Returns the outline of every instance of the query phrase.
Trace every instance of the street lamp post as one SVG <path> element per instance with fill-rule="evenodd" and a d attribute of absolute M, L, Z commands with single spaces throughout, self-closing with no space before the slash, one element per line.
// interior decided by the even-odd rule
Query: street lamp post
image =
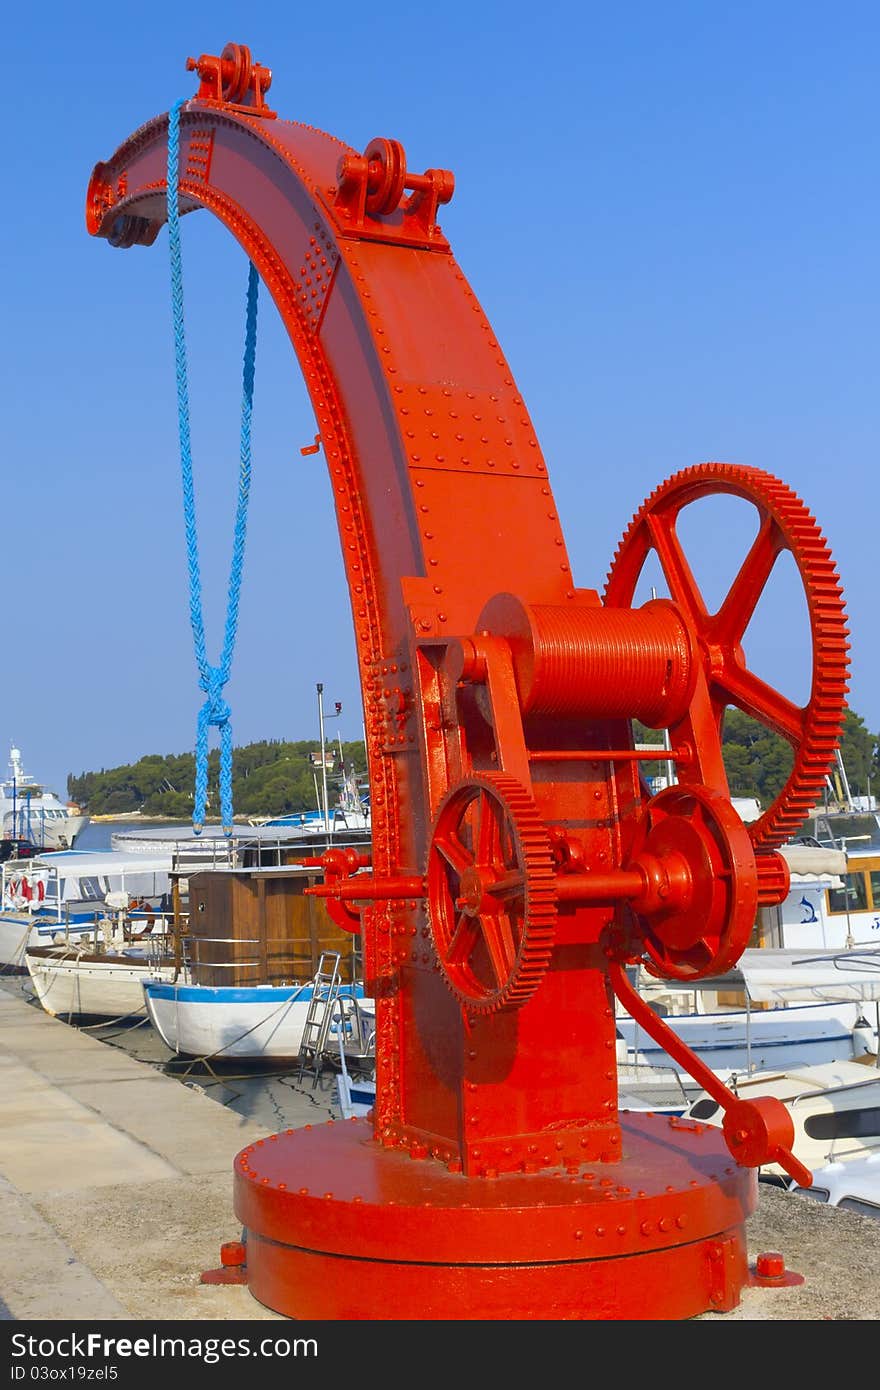
<path fill-rule="evenodd" d="M 317 690 L 320 738 L 324 823 L 325 835 L 329 836 L 331 832 L 329 820 L 329 809 L 326 762 L 325 719 L 323 704 L 323 683 L 317 683 Z M 339 717 L 342 711 L 342 703 L 337 701 L 335 705 L 335 714 L 326 718 Z"/>

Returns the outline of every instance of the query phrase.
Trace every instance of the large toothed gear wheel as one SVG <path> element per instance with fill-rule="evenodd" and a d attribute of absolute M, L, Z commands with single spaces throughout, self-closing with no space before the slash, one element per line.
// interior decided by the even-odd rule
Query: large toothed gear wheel
<path fill-rule="evenodd" d="M 448 792 L 437 813 L 428 859 L 428 892 L 435 945 L 446 983 L 469 1012 L 480 1014 L 521 1007 L 537 989 L 550 961 L 555 935 L 556 913 L 555 874 L 548 833 L 529 794 L 513 776 L 485 772 L 468 777 Z"/>
<path fill-rule="evenodd" d="M 641 572 L 651 551 L 657 555 L 672 596 L 691 629 L 702 659 L 710 703 L 704 718 L 694 709 L 673 734 L 673 742 L 690 742 L 696 750 L 698 766 L 693 775 L 709 782 L 706 766 L 720 767 L 721 730 L 726 706 L 734 706 L 786 739 L 795 757 L 789 779 L 775 800 L 747 829 L 756 851 L 782 845 L 801 825 L 821 792 L 843 725 L 848 676 L 848 632 L 841 588 L 831 554 L 815 519 L 794 492 L 776 478 L 760 469 L 714 462 L 696 466 L 673 475 L 652 493 L 632 520 L 619 545 L 607 579 L 604 600 L 609 607 L 630 607 Z M 801 708 L 748 670 L 741 642 L 778 556 L 786 550 L 792 555 L 803 583 L 812 631 L 813 657 L 811 693 L 807 704 Z M 722 604 L 714 614 L 708 613 L 675 527 L 681 510 L 696 499 L 719 492 L 737 496 L 755 504 L 760 520 L 757 536 Z"/>

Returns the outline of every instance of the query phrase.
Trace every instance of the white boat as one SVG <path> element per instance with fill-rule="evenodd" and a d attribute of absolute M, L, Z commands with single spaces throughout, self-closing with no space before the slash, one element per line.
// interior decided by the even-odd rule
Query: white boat
<path fill-rule="evenodd" d="M 876 1040 L 877 1034 L 856 1004 L 844 1001 L 838 1004 L 782 1005 L 760 1012 L 751 1008 L 714 1013 L 667 1016 L 663 1021 L 705 1064 L 718 1073 L 744 1072 L 850 1058 L 870 1049 L 868 1038 Z M 626 1041 L 629 1065 L 675 1069 L 677 1062 L 631 1018 L 620 1011 L 617 1018 L 618 1035 Z"/>
<path fill-rule="evenodd" d="M 23 769 L 20 750 L 12 745 L 10 752 L 10 776 L 0 781 L 0 829 L 4 838 L 27 840 L 41 849 L 62 850 L 73 848 L 78 836 L 89 821 L 89 817 L 61 802 L 55 793 L 47 790 Z"/>
<path fill-rule="evenodd" d="M 880 831 L 875 813 L 864 817 L 837 817 L 835 829 L 860 828 L 863 833 L 848 840 L 844 835 L 836 844 L 799 842 L 783 847 L 792 871 L 791 890 L 778 908 L 764 910 L 767 944 L 831 949 L 848 945 L 880 943 Z M 814 863 L 819 855 L 838 855 L 839 865 L 831 882 L 823 874 L 798 873 L 796 865 Z M 829 826 L 826 819 L 817 826 Z"/>
<path fill-rule="evenodd" d="M 338 805 L 332 808 L 327 818 L 320 812 L 298 812 L 287 815 L 257 819 L 251 823 L 255 826 L 287 830 L 297 833 L 299 838 L 321 840 L 330 836 L 334 842 L 361 840 L 369 838 L 371 831 L 371 821 L 369 805 L 348 806 Z"/>
<path fill-rule="evenodd" d="M 175 949 L 171 918 L 157 912 L 148 923 L 140 912 L 131 913 L 132 904 L 140 906 L 140 900 L 132 900 L 127 892 L 110 893 L 95 921 L 90 939 L 29 947 L 23 957 L 40 1004 L 50 1015 L 68 1019 L 85 1016 L 119 1019 L 145 1013 L 141 983 L 146 975 L 173 980 L 182 966 L 179 954 Z"/>
<path fill-rule="evenodd" d="M 75 946 L 38 946 L 25 952 L 25 962 L 39 1002 L 50 1015 L 68 1020 L 79 1017 L 121 1019 L 144 1013 L 143 982 L 146 977 L 173 980 L 176 972 L 175 960 L 155 943 L 138 945 L 133 943 L 98 952 L 85 943 Z"/>
<path fill-rule="evenodd" d="M 741 1099 L 771 1095 L 783 1101 L 793 1120 L 794 1136 L 792 1151 L 797 1159 L 812 1171 L 833 1163 L 848 1163 L 872 1153 L 880 1155 L 880 1074 L 876 1057 L 865 1057 L 864 1062 L 844 1061 L 771 1070 L 732 1078 L 727 1083 L 732 1093 Z M 702 1092 L 683 1113 L 687 1119 L 715 1126 L 722 1126 L 725 1112 L 715 1097 Z M 759 1170 L 759 1177 L 788 1186 L 789 1178 L 782 1166 L 771 1162 Z"/>
<path fill-rule="evenodd" d="M 736 968 L 724 976 L 687 983 L 655 979 L 641 970 L 632 981 L 640 994 L 686 1044 L 719 1075 L 851 1058 L 877 1046 L 877 1021 L 864 1018 L 865 1008 L 880 994 L 880 938 L 858 945 L 850 912 L 835 910 L 848 894 L 854 859 L 841 849 L 811 845 L 785 845 L 781 852 L 788 862 L 791 879 L 789 894 L 781 906 L 761 909 L 752 940 L 762 943 L 745 949 Z M 626 1041 L 630 1065 L 676 1067 L 667 1052 L 618 1006 L 618 1034 Z M 880 901 L 880 859 L 877 868 L 857 869 L 869 893 L 872 873 Z"/>
<path fill-rule="evenodd" d="M 792 1182 L 787 1190 L 794 1195 L 837 1207 L 876 1220 L 880 1220 L 880 1149 L 862 1157 L 835 1161 L 812 1170 L 813 1182 L 809 1188 Z"/>
<path fill-rule="evenodd" d="M 213 987 L 145 977 L 141 985 L 149 1019 L 168 1047 L 177 1054 L 193 1058 L 219 1060 L 228 1058 L 296 1061 L 300 1055 L 305 1029 L 317 987 L 314 981 L 292 985 L 258 985 L 251 987 Z M 327 1032 L 327 1051 L 338 1050 L 340 1037 L 353 1064 L 361 1065 L 374 1051 L 375 1014 L 373 1002 L 365 997 L 362 984 L 341 985 L 335 1001 L 328 1003 L 332 1014 Z"/>
<path fill-rule="evenodd" d="M 301 811 L 274 816 L 253 817 L 250 821 L 251 826 L 290 830 L 305 839 L 329 838 L 337 843 L 344 841 L 353 842 L 371 838 L 371 815 L 369 793 L 358 781 L 354 768 L 350 767 L 338 775 L 339 789 L 336 801 L 324 811 L 316 788 L 318 809 L 309 812 Z M 344 762 L 340 749 L 340 763 Z M 321 755 L 312 755 L 319 760 Z"/>
<path fill-rule="evenodd" d="M 341 1040 L 354 1066 L 374 1065 L 375 1007 L 365 994 L 357 935 L 332 921 L 324 901 L 306 895 L 306 889 L 323 881 L 322 868 L 295 863 L 203 870 L 188 875 L 188 919 L 178 929 L 187 972 L 174 981 L 144 979 L 144 1001 L 153 1026 L 173 1053 L 196 1058 L 295 1061 L 308 1050 L 314 1056 L 337 1055 Z"/>
<path fill-rule="evenodd" d="M 56 944 L 76 945 L 94 936 L 96 919 L 106 912 L 107 895 L 125 893 L 129 900 L 129 915 L 144 927 L 156 925 L 157 915 L 169 911 L 170 876 L 173 860 L 170 851 L 155 852 L 151 855 L 129 854 L 119 851 L 68 851 L 40 853 L 25 860 L 9 860 L 0 865 L 0 970 L 24 970 L 26 948 Z M 135 901 L 144 905 L 133 909 Z"/>
<path fill-rule="evenodd" d="M 365 1118 L 370 1116 L 376 1102 L 376 1085 L 375 1076 L 354 1079 L 345 1071 L 341 1071 L 337 1079 L 337 1101 L 342 1119 Z"/>
<path fill-rule="evenodd" d="M 179 861 L 190 860 L 195 868 L 223 867 L 231 862 L 247 865 L 281 865 L 288 862 L 291 851 L 309 854 L 320 853 L 331 845 L 363 844 L 370 839 L 367 832 L 357 831 L 335 833 L 331 822 L 330 836 L 325 831 L 323 822 L 307 820 L 304 826 L 298 823 L 298 817 L 280 819 L 277 824 L 235 825 L 228 837 L 219 825 L 206 825 L 200 835 L 196 836 L 191 825 L 147 825 L 111 832 L 111 847 L 130 854 L 166 852 L 174 855 Z"/>
<path fill-rule="evenodd" d="M 795 1066 L 847 1060 L 878 1051 L 880 1024 L 880 945 L 872 949 L 845 948 L 835 951 L 750 948 L 743 953 L 735 969 L 722 976 L 697 982 L 678 991 L 687 1002 L 708 993 L 711 998 L 744 1000 L 712 1013 L 693 1006 L 675 1009 L 676 988 L 671 981 L 655 982 L 657 994 L 651 994 L 652 985 L 641 981 L 636 987 L 668 1026 L 707 1066 L 720 1075 L 790 1068 Z M 676 1068 L 677 1062 L 620 1006 L 616 1020 L 618 1036 L 627 1046 L 626 1060 L 631 1066 Z"/>

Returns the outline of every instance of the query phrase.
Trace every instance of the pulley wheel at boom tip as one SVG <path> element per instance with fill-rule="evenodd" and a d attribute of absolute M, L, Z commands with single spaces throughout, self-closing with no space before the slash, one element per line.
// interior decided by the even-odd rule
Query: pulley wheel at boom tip
<path fill-rule="evenodd" d="M 407 170 L 404 148 L 400 141 L 378 137 L 368 143 L 363 156 L 368 162 L 378 162 L 382 170 L 380 182 L 366 195 L 365 204 L 366 211 L 373 216 L 389 215 L 396 210 L 404 191 Z"/>
<path fill-rule="evenodd" d="M 630 607 L 645 561 L 652 550 L 660 563 L 672 597 L 690 627 L 703 660 L 719 745 L 725 708 L 732 705 L 784 738 L 794 750 L 794 765 L 782 791 L 748 830 L 755 849 L 775 848 L 795 834 L 819 796 L 843 726 L 849 667 L 846 616 L 838 574 L 824 536 L 810 511 L 791 489 L 768 472 L 746 466 L 712 462 L 688 468 L 670 477 L 647 498 L 622 537 L 607 577 L 603 602 L 612 607 Z M 791 554 L 803 583 L 811 627 L 813 653 L 811 695 L 802 709 L 748 670 L 740 644 L 776 561 L 784 550 Z M 723 602 L 715 613 L 709 615 L 675 530 L 681 510 L 701 496 L 731 494 L 754 504 L 761 519 L 757 535 Z M 693 735 L 706 735 L 703 727 Z"/>
<path fill-rule="evenodd" d="M 555 938 L 556 908 L 553 861 L 547 832 L 529 793 L 510 775 L 489 772 L 468 776 L 448 792 L 437 813 L 428 858 L 428 892 L 435 945 L 445 981 L 467 1011 L 478 1014 L 521 1007 L 536 990 L 548 966 Z"/>
<path fill-rule="evenodd" d="M 221 88 L 224 101 L 234 104 L 243 103 L 247 93 L 252 64 L 251 50 L 245 45 L 230 43 L 223 48 L 221 55 L 221 65 L 229 64 L 228 76 L 223 75 L 223 67 L 221 66 Z"/>

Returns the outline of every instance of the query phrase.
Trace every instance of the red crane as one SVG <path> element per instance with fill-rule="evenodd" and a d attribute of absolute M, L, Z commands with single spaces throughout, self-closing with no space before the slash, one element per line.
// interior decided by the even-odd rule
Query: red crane
<path fill-rule="evenodd" d="M 372 867 L 335 850 L 322 887 L 339 921 L 362 934 L 366 976 L 377 1001 L 377 1098 L 373 1119 L 311 1125 L 250 1146 L 234 1159 L 234 1207 L 247 1232 L 247 1283 L 258 1301 L 299 1319 L 580 1319 L 681 1318 L 734 1307 L 749 1276 L 744 1226 L 758 1199 L 755 1167 L 773 1159 L 810 1180 L 790 1152 L 794 1131 L 780 1101 L 738 1102 L 633 993 L 624 967 L 639 961 L 660 978 L 699 979 L 731 968 L 748 942 L 758 907 L 786 896 L 788 871 L 778 849 L 819 794 L 842 727 L 848 663 L 844 607 L 835 567 L 816 520 L 784 482 L 751 467 L 708 462 L 668 478 L 633 516 L 601 592 L 575 587 L 545 459 L 504 354 L 437 221 L 455 183 L 443 168 L 412 174 L 397 140 L 373 139 L 362 154 L 309 125 L 279 119 L 265 104 L 272 74 L 235 43 L 220 54 L 187 61 L 202 83 L 180 115 L 180 211 L 208 208 L 229 228 L 256 266 L 284 321 L 310 394 L 331 479 L 354 624 L 367 734 L 373 829 Z M 87 230 L 118 247 L 153 244 L 166 217 L 166 115 L 146 123 L 94 170 L 87 194 Z M 618 1110 L 614 995 L 727 1108 L 724 1131 L 662 1115 Z M 800 708 L 748 670 L 741 639 L 779 555 L 791 555 L 802 579 L 813 631 L 811 698 Z M 720 492 L 749 500 L 758 512 L 757 536 L 717 613 L 708 613 L 677 530 L 678 515 L 695 499 Z M 785 787 L 756 823 L 745 826 L 732 807 L 720 749 L 723 713 L 733 704 L 788 740 L 794 763 Z M 667 730 L 678 783 L 652 796 L 641 774 L 632 721 Z M 671 595 L 633 608 L 636 586 L 648 557 L 659 561 Z"/>

